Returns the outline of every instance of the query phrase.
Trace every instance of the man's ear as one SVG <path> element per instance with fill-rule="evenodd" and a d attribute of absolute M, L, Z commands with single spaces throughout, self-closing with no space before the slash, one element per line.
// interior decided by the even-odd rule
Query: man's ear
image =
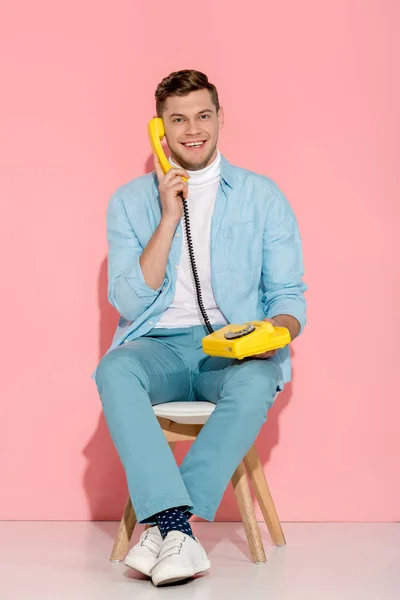
<path fill-rule="evenodd" d="M 221 106 L 218 112 L 218 120 L 219 124 L 218 125 L 218 129 L 222 129 L 224 124 L 224 110 Z"/>

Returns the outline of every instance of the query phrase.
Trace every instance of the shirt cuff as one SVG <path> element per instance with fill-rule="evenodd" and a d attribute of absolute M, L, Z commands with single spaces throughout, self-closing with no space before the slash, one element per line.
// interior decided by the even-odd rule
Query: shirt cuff
<path fill-rule="evenodd" d="M 298 335 L 300 335 L 302 332 L 306 323 L 306 319 L 305 308 L 301 301 L 295 300 L 286 299 L 271 304 L 266 315 L 269 319 L 284 314 L 292 316 L 297 319 L 300 325 L 300 330 Z"/>
<path fill-rule="evenodd" d="M 159 294 L 164 290 L 167 283 L 167 278 L 165 278 L 162 284 L 156 289 L 154 289 L 147 285 L 139 261 L 139 257 L 136 257 L 133 265 L 126 271 L 124 275 L 127 282 L 139 298 L 140 297 L 155 297 Z"/>

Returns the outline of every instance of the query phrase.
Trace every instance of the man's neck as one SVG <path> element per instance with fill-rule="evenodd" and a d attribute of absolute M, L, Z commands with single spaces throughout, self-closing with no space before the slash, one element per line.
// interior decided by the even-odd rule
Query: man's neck
<path fill-rule="evenodd" d="M 220 171 L 221 155 L 218 150 L 217 150 L 215 159 L 207 166 L 202 169 L 197 170 L 193 171 L 193 170 L 186 169 L 190 177 L 188 183 L 189 187 L 201 186 L 215 182 L 220 179 Z M 170 157 L 169 162 L 174 167 L 178 167 L 181 166 Z"/>

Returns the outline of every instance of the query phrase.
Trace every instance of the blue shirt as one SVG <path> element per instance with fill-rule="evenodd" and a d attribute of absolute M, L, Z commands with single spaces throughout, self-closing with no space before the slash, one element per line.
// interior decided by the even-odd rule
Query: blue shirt
<path fill-rule="evenodd" d="M 247 321 L 271 318 L 279 314 L 290 314 L 298 320 L 302 331 L 306 321 L 304 292 L 308 289 L 302 278 L 304 273 L 301 240 L 295 216 L 287 200 L 276 184 L 268 177 L 231 165 L 222 155 L 221 160 L 221 179 L 212 216 L 210 244 L 211 278 L 214 294 L 219 308 L 229 323 L 241 324 Z M 120 319 L 108 352 L 125 341 L 137 338 L 150 331 L 173 300 L 177 275 L 175 267 L 179 263 L 182 246 L 182 222 L 178 226 L 179 236 L 174 236 L 170 250 L 164 281 L 156 291 L 147 285 L 140 267 L 139 258 L 161 219 L 161 209 L 157 178 L 154 172 L 138 178 L 120 187 L 111 198 L 107 209 L 108 267 L 108 299 L 120 314 Z M 289 346 L 277 352 L 271 359 L 281 365 L 282 385 L 291 379 Z"/>

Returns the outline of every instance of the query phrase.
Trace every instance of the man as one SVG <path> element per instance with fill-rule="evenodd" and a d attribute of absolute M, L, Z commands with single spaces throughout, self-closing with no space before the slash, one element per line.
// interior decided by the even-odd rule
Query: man
<path fill-rule="evenodd" d="M 157 113 L 163 120 L 173 168 L 165 176 L 155 155 L 155 172 L 136 179 L 121 187 L 110 200 L 107 215 L 109 250 L 109 300 L 121 316 L 111 347 L 100 363 L 95 377 L 109 431 L 125 469 L 131 499 L 139 522 L 152 524 L 126 558 L 126 564 L 150 576 L 156 585 L 187 578 L 210 568 L 210 563 L 188 520 L 192 513 L 212 522 L 224 492 L 236 468 L 255 440 L 277 393 L 291 377 L 289 347 L 242 360 L 205 356 L 200 341 L 208 333 L 198 307 L 190 267 L 183 223 L 182 195 L 187 199 L 194 251 L 205 309 L 214 330 L 228 324 L 264 319 L 289 329 L 293 341 L 305 325 L 305 307 L 301 242 L 294 214 L 283 194 L 271 179 L 231 165 L 217 150 L 218 133 L 225 120 L 216 89 L 204 74 L 190 69 L 169 74 L 158 86 L 155 94 Z M 215 409 L 179 468 L 154 415 L 152 405 L 165 402 L 198 400 L 216 403 Z"/>

